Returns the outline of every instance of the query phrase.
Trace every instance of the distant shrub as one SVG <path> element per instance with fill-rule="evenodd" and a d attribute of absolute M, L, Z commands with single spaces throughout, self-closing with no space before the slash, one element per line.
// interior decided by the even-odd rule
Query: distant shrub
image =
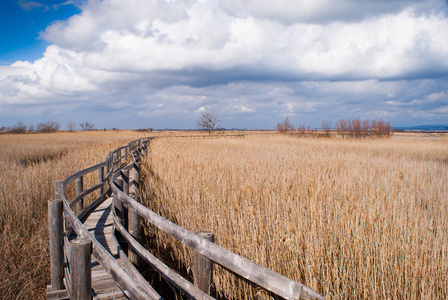
<path fill-rule="evenodd" d="M 80 123 L 80 126 L 82 130 L 86 131 L 93 130 L 95 126 L 94 124 L 87 121 L 83 123 Z"/>
<path fill-rule="evenodd" d="M 295 131 L 294 130 L 294 126 L 289 119 L 289 117 L 286 117 L 281 123 L 277 123 L 276 127 L 274 128 L 279 132 L 285 134 L 289 132 Z"/>
<path fill-rule="evenodd" d="M 66 126 L 68 131 L 71 132 L 76 131 L 77 125 L 78 124 L 72 121 L 71 121 L 69 122 L 68 122 Z"/>
<path fill-rule="evenodd" d="M 19 121 L 16 125 L 12 127 L 11 132 L 15 134 L 21 134 L 26 133 L 26 132 L 28 128 L 23 122 Z"/>
<path fill-rule="evenodd" d="M 58 131 L 60 129 L 60 125 L 58 122 L 54 121 L 49 121 L 45 123 L 41 123 L 37 124 L 36 130 L 43 133 L 49 133 Z"/>
<path fill-rule="evenodd" d="M 392 131 L 389 122 L 373 120 L 372 121 L 365 119 L 366 120 L 356 119 L 348 120 L 340 119 L 336 124 L 336 132 L 340 135 L 345 138 L 359 138 L 372 136 L 375 137 L 385 137 L 390 136 Z"/>
<path fill-rule="evenodd" d="M 322 131 L 325 137 L 330 137 L 331 129 L 331 122 L 328 122 L 322 121 Z"/>

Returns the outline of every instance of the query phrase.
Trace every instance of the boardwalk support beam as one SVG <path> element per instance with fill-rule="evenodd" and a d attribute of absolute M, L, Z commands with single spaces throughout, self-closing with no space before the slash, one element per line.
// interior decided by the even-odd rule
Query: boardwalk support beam
<path fill-rule="evenodd" d="M 91 287 L 91 257 L 92 243 L 89 239 L 78 238 L 77 239 L 70 241 L 70 270 L 72 286 L 71 285 L 72 299 L 79 300 L 89 300 L 92 298 Z"/>
<path fill-rule="evenodd" d="M 130 208 L 128 210 L 128 231 L 138 242 L 140 239 L 140 217 L 136 211 Z M 138 255 L 134 248 L 130 246 L 128 249 L 128 257 L 131 262 L 135 265 L 138 266 L 139 262 L 138 261 Z M 132 196 L 136 202 L 140 203 L 140 197 L 136 195 Z"/>
<path fill-rule="evenodd" d="M 132 170 L 133 176 L 133 194 L 135 195 L 139 195 L 139 191 L 140 173 L 140 164 L 139 162 L 135 162 L 134 165 L 133 172 Z"/>
<path fill-rule="evenodd" d="M 118 219 L 123 226 L 125 226 L 124 205 L 122 201 L 118 199 L 118 198 L 114 193 L 113 198 L 113 204 L 115 207 Z M 123 180 L 121 179 L 117 179 L 115 183 L 120 190 L 121 192 L 123 189 Z"/>
<path fill-rule="evenodd" d="M 194 262 L 193 269 L 194 285 L 200 289 L 208 294 L 210 294 L 213 281 L 213 261 L 194 250 Z M 200 231 L 202 232 L 196 232 L 197 235 L 211 242 L 214 242 L 214 233 L 210 232 Z"/>
<path fill-rule="evenodd" d="M 104 167 L 102 167 L 98 169 L 97 178 L 97 182 L 98 184 L 103 183 L 104 177 Z M 103 193 L 104 187 L 102 187 L 97 190 L 97 198 L 100 198 Z"/>
<path fill-rule="evenodd" d="M 63 252 L 63 223 L 62 214 L 63 206 L 62 199 L 58 199 L 54 200 L 49 200 L 48 203 L 49 232 L 50 248 L 51 279 L 51 290 L 54 291 L 61 290 L 64 288 L 63 283 L 63 267 L 64 263 Z"/>
<path fill-rule="evenodd" d="M 82 193 L 83 191 L 83 176 L 80 176 L 80 177 L 76 179 L 76 195 L 78 195 Z M 76 204 L 76 213 L 78 216 L 81 212 L 83 208 L 83 198 L 81 198 Z M 79 171 L 80 170 L 76 171 L 79 172 Z"/>
<path fill-rule="evenodd" d="M 128 196 L 129 194 L 129 170 L 122 170 L 121 173 L 122 174 L 121 176 L 123 180 L 123 188 L 122 190 L 124 194 Z"/>

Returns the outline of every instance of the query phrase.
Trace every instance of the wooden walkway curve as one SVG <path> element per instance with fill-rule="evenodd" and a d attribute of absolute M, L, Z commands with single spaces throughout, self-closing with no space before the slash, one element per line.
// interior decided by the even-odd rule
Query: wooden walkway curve
<path fill-rule="evenodd" d="M 105 249 L 122 265 L 114 239 L 113 232 L 113 219 L 111 209 L 112 198 L 108 198 L 83 218 L 81 220 L 83 224 L 86 228 Z M 116 283 L 95 258 L 92 254 L 91 259 L 92 296 L 93 299 L 103 300 L 114 299 L 129 299 L 123 292 Z M 70 299 L 67 293 L 61 293 L 61 291 L 53 293 L 49 291 L 47 293 L 47 299 Z M 76 238 L 76 234 L 72 234 L 69 238 L 69 240 Z"/>
<path fill-rule="evenodd" d="M 114 243 L 113 230 L 113 220 L 110 206 L 112 202 L 112 198 L 108 198 L 93 211 L 81 220 L 87 229 L 116 260 L 120 263 L 120 260 L 115 242 Z M 123 293 L 117 284 L 95 259 L 92 254 L 92 289 L 93 299 L 128 299 Z"/>

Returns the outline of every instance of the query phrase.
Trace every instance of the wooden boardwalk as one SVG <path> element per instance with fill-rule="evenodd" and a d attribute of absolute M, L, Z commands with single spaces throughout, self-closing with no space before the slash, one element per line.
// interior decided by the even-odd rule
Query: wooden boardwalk
<path fill-rule="evenodd" d="M 110 252 L 113 257 L 121 264 L 116 246 L 115 246 L 113 234 L 113 222 L 112 213 L 110 209 L 110 206 L 112 202 L 112 197 L 106 200 L 93 211 L 82 219 L 84 225 L 88 230 L 102 245 L 106 250 Z M 115 282 L 92 256 L 92 289 L 93 299 L 128 299 L 123 293 Z"/>

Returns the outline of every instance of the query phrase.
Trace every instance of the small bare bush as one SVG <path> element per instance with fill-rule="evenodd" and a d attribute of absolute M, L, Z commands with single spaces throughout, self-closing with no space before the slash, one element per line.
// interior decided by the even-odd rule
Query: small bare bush
<path fill-rule="evenodd" d="M 336 124 L 336 131 L 341 137 L 346 138 L 351 138 L 374 137 L 389 137 L 392 131 L 389 123 L 382 120 L 379 121 L 375 120 L 370 121 L 366 119 L 367 120 L 361 120 L 358 118 L 356 119 L 348 120 L 340 119 Z"/>
<path fill-rule="evenodd" d="M 76 131 L 77 125 L 78 124 L 72 121 L 71 121 L 67 123 L 66 127 L 69 132 L 71 132 Z"/>
<path fill-rule="evenodd" d="M 87 121 L 83 123 L 80 123 L 80 126 L 82 130 L 86 131 L 93 130 L 95 126 L 94 125 L 93 123 Z"/>
<path fill-rule="evenodd" d="M 288 116 L 287 118 L 286 117 L 282 122 L 278 123 L 277 124 L 275 130 L 283 134 L 289 133 L 293 131 L 294 131 L 294 126 L 290 120 Z"/>
<path fill-rule="evenodd" d="M 58 122 L 54 121 L 49 121 L 45 123 L 41 123 L 37 124 L 36 130 L 43 133 L 49 133 L 58 131 L 60 129 L 60 125 Z"/>
<path fill-rule="evenodd" d="M 326 121 L 322 121 L 322 129 L 321 127 L 324 136 L 328 137 L 332 136 L 330 135 L 331 133 L 331 122 Z"/>
<path fill-rule="evenodd" d="M 16 134 L 21 134 L 26 133 L 26 132 L 28 128 L 23 122 L 19 121 L 16 125 L 11 128 L 11 133 Z"/>

